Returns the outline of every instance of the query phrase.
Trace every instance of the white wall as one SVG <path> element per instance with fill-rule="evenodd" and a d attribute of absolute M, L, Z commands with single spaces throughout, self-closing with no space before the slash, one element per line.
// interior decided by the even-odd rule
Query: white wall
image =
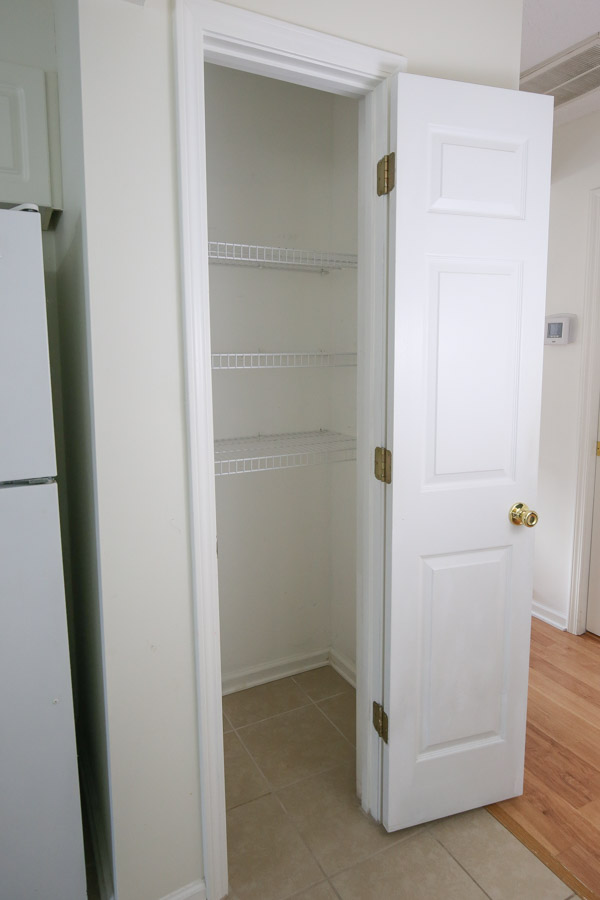
<path fill-rule="evenodd" d="M 102 626 L 97 539 L 93 406 L 90 372 L 89 302 L 87 284 L 84 176 L 78 5 L 77 0 L 53 0 L 58 77 L 63 195 L 63 211 L 53 233 L 55 248 L 57 312 L 62 380 L 62 397 L 64 412 L 64 448 L 63 461 L 70 526 L 70 566 L 78 686 L 77 725 L 84 800 L 93 822 L 92 829 L 101 889 L 111 891 L 112 866 L 109 751 L 106 717 Z"/>
<path fill-rule="evenodd" d="M 186 480 L 185 429 L 179 285 L 173 90 L 173 59 L 170 3 L 150 2 L 143 7 L 117 0 L 80 0 L 81 59 L 91 352 L 98 524 L 108 728 L 110 751 L 115 876 L 119 900 L 156 900 L 201 877 L 202 873 Z"/>
<path fill-rule="evenodd" d="M 172 0 L 147 0 L 143 6 L 118 0 L 79 0 L 92 376 L 98 503 L 97 507 L 112 788 L 116 880 L 120 900 L 155 900 L 202 876 L 200 836 L 185 453 L 185 413 L 179 284 L 175 119 L 172 38 Z M 510 87 L 518 84 L 521 0 L 400 0 L 377 0 L 369 4 L 339 0 L 292 0 L 285 4 L 264 0 L 261 10 L 302 24 L 408 55 L 410 71 Z"/>
<path fill-rule="evenodd" d="M 535 611 L 561 627 L 566 627 L 573 558 L 573 536 L 578 448 L 576 442 L 579 425 L 577 420 L 581 369 L 582 337 L 587 324 L 582 318 L 586 270 L 587 235 L 590 192 L 600 187 L 600 113 L 595 113 L 556 128 L 554 137 L 553 166 L 550 217 L 547 313 L 570 312 L 579 317 L 575 343 L 567 346 L 545 346 L 538 507 L 540 526 L 536 530 Z"/>

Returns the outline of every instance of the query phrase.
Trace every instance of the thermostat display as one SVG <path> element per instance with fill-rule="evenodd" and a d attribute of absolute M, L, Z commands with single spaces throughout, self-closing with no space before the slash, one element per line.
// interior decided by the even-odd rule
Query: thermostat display
<path fill-rule="evenodd" d="M 574 338 L 574 329 L 576 317 L 571 314 L 554 314 L 556 315 L 547 316 L 545 322 L 545 344 L 565 344 L 573 342 Z"/>

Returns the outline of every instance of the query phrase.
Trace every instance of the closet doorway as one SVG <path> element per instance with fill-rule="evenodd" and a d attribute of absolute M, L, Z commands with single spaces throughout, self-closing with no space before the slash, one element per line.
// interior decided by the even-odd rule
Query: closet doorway
<path fill-rule="evenodd" d="M 238 354 L 238 346 L 210 347 L 209 260 L 213 250 L 206 217 L 204 63 L 211 63 L 360 99 L 358 121 L 357 497 L 357 781 L 363 807 L 392 830 L 512 796 L 522 781 L 533 540 L 522 524 L 535 524 L 536 516 L 519 517 L 534 492 L 541 378 L 540 328 L 543 321 L 552 110 L 549 98 L 404 74 L 386 78 L 386 71 L 404 67 L 399 58 L 205 0 L 181 0 L 178 9 L 179 112 L 191 480 L 201 786 L 206 880 L 210 900 L 219 900 L 227 891 L 221 723 L 215 472 L 221 464 L 251 466 L 266 455 L 246 446 L 217 446 L 227 455 L 215 457 L 212 394 L 255 390 L 258 377 L 269 383 L 268 423 L 285 420 L 290 408 L 281 399 L 286 376 L 295 375 L 287 394 L 306 390 L 298 375 L 345 377 L 341 367 L 264 366 L 263 370 L 212 372 L 213 358 Z M 256 421 L 257 403 L 249 396 L 236 423 L 227 417 L 236 404 L 227 403 L 214 417 L 224 441 L 260 434 L 238 432 L 240 421 Z M 353 350 L 345 336 L 342 346 L 240 347 L 240 354 L 348 354 Z M 316 430 L 351 438 L 349 430 L 333 428 L 328 389 L 310 393 L 310 415 L 326 423 Z M 306 465 L 286 471 L 217 475 L 217 481 L 249 486 L 261 479 L 307 474 Z M 245 254 L 283 249 L 239 236 Z M 265 271 L 253 275 L 307 279 L 308 273 Z M 395 477 L 386 463 L 386 445 L 394 450 Z M 217 378 L 238 378 L 237 388 L 217 384 Z M 233 280 L 238 260 L 222 265 Z M 330 468 L 341 472 L 349 458 Z"/>

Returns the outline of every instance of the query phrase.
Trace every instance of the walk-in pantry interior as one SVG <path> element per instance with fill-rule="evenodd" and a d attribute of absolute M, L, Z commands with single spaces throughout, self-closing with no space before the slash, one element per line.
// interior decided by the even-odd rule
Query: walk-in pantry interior
<path fill-rule="evenodd" d="M 211 332 L 221 640 L 223 690 L 225 694 L 323 664 L 328 660 L 349 680 L 354 678 L 356 631 L 357 148 L 357 101 L 227 68 L 206 64 L 205 77 Z"/>

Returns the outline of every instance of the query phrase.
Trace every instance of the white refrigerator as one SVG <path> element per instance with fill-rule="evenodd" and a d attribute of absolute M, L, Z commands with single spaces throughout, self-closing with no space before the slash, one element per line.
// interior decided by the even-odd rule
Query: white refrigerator
<path fill-rule="evenodd" d="M 83 900 L 86 896 L 85 872 L 59 522 L 40 217 L 36 212 L 0 209 L 0 900 Z"/>

